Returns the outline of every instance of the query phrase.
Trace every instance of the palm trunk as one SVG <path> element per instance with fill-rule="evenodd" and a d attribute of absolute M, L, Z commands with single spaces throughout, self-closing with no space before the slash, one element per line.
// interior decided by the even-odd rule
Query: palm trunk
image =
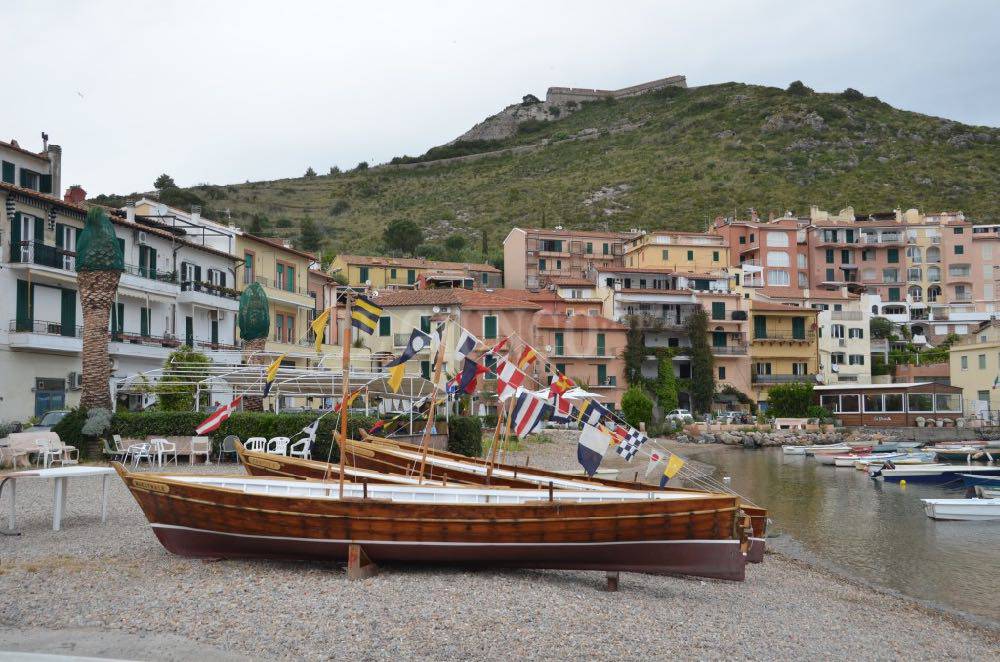
<path fill-rule="evenodd" d="M 253 340 L 245 341 L 244 346 L 244 363 L 248 365 L 264 365 L 268 363 L 266 356 L 263 354 L 266 346 L 266 338 L 259 338 Z M 245 411 L 263 411 L 263 398 L 258 396 L 244 396 L 243 401 L 243 407 Z"/>
<path fill-rule="evenodd" d="M 108 347 L 108 326 L 109 316 L 120 277 L 120 271 L 84 271 L 77 273 L 83 318 L 82 381 L 81 407 L 88 409 L 97 407 L 112 409 L 112 401 L 109 387 L 111 375 Z"/>

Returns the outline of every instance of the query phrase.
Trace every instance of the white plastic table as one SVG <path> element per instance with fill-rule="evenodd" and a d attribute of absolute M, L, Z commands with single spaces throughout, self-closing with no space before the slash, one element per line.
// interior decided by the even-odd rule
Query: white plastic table
<path fill-rule="evenodd" d="M 9 479 L 10 483 L 10 507 L 8 521 L 9 529 L 13 530 L 15 526 L 16 490 L 17 481 L 30 478 L 54 479 L 53 516 L 53 531 L 60 531 L 62 517 L 65 510 L 69 478 L 88 476 L 102 476 L 101 513 L 101 519 L 102 523 L 106 521 L 107 513 L 107 492 L 109 476 L 115 473 L 114 469 L 107 467 L 70 466 L 54 468 L 21 471 L 0 475 L 0 480 Z"/>

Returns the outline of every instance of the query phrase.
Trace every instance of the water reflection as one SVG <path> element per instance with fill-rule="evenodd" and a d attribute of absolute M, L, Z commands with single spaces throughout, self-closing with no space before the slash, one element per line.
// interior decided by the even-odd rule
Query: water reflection
<path fill-rule="evenodd" d="M 821 465 L 810 458 L 782 454 L 780 449 L 749 451 L 730 447 L 708 446 L 692 450 L 689 446 L 680 452 L 719 468 L 716 477 L 731 476 L 733 488 L 769 509 L 774 521 L 772 532 L 789 534 L 808 552 L 851 573 L 914 597 L 946 605 L 1000 622 L 1000 522 L 941 522 L 926 518 L 920 498 L 961 497 L 963 491 L 922 484 L 902 485 L 870 480 L 865 472 Z"/>

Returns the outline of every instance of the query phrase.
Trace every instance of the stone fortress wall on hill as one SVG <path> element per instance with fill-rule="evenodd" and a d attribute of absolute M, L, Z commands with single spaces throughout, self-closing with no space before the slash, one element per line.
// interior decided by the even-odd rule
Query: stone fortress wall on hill
<path fill-rule="evenodd" d="M 549 87 L 546 94 L 546 102 L 552 104 L 564 104 L 570 101 L 579 103 L 598 100 L 606 98 L 624 98 L 644 94 L 668 87 L 687 87 L 686 77 L 682 75 L 676 75 L 615 90 L 607 90 L 583 88 L 561 87 Z"/>

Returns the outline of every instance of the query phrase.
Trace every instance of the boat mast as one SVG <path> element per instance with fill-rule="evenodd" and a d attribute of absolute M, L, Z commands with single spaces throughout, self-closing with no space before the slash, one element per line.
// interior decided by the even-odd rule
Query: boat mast
<path fill-rule="evenodd" d="M 353 294 L 352 290 L 348 289 L 345 298 L 345 307 L 344 328 L 342 334 L 342 392 L 339 453 L 339 498 L 343 499 L 344 487 L 345 448 L 347 437 L 348 420 L 347 403 L 349 391 L 350 350 L 351 342 L 351 311 Z"/>
<path fill-rule="evenodd" d="M 433 377 L 432 391 L 427 420 L 421 442 L 421 459 L 418 477 L 419 484 L 423 484 L 428 450 L 430 433 L 434 423 L 434 414 L 437 401 L 437 392 L 443 367 L 443 361 L 446 349 L 446 339 L 449 325 L 445 324 L 439 336 L 439 344 L 435 362 Z M 450 314 L 446 321 L 452 320 Z"/>

